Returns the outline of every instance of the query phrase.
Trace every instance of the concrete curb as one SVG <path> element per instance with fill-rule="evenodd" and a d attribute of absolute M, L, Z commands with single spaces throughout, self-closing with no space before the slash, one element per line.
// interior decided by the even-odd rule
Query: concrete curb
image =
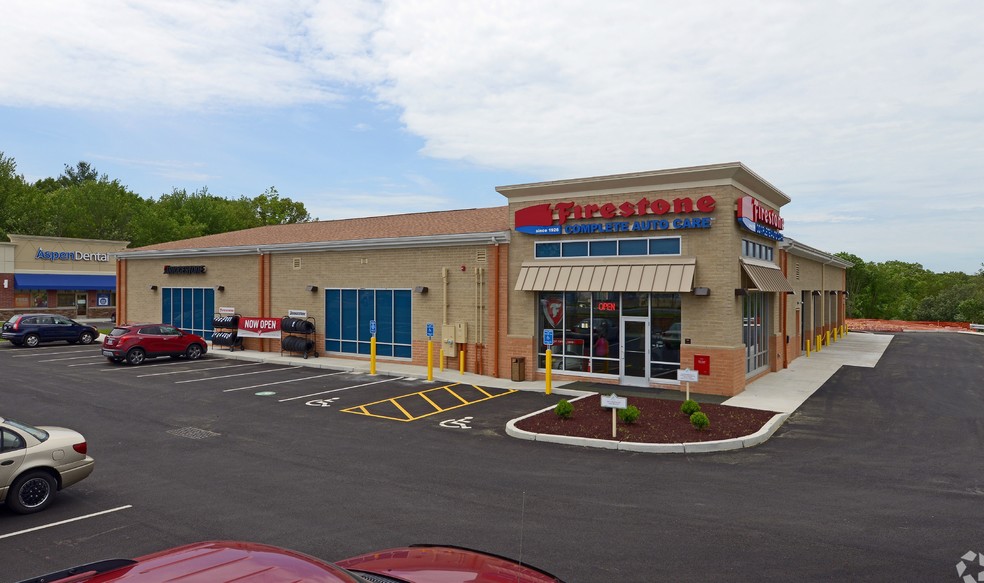
<path fill-rule="evenodd" d="M 509 421 L 506 425 L 506 433 L 513 438 L 534 441 L 644 453 L 707 453 L 733 450 L 753 447 L 767 441 L 790 415 L 786 413 L 780 413 L 773 416 L 759 431 L 744 437 L 718 441 L 663 444 L 633 442 L 541 434 L 534 433 L 519 429 L 515 425 L 518 421 L 552 410 L 554 407 L 548 407 Z M 591 393 L 578 398 L 583 398 L 595 394 Z"/>

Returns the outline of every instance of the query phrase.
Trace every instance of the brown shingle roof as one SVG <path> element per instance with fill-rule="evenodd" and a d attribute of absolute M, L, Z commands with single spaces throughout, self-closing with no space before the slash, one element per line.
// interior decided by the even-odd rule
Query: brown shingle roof
<path fill-rule="evenodd" d="M 419 237 L 458 234 L 509 231 L 509 214 L 507 206 L 489 208 L 426 212 L 385 216 L 335 220 L 283 225 L 273 225 L 146 246 L 130 250 L 168 250 L 231 247 L 247 245 L 269 245 L 409 237 Z"/>

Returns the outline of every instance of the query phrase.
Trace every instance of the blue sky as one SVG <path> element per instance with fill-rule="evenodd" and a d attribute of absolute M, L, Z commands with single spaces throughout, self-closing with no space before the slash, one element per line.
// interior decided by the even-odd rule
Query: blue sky
<path fill-rule="evenodd" d="M 501 205 L 497 185 L 741 161 L 793 199 L 782 211 L 788 236 L 825 251 L 850 251 L 869 261 L 910 260 L 935 271 L 979 271 L 984 260 L 984 49 L 979 37 L 984 2 L 970 0 L 927 3 L 871 1 L 853 3 L 764 1 L 745 6 L 719 0 L 691 3 L 633 0 L 547 2 L 503 0 L 478 4 L 446 0 L 384 1 L 175 0 L 171 2 L 7 0 L 0 35 L 0 149 L 29 181 L 56 175 L 82 159 L 147 198 L 182 188 L 232 197 L 256 195 L 273 186 L 321 219 Z"/>

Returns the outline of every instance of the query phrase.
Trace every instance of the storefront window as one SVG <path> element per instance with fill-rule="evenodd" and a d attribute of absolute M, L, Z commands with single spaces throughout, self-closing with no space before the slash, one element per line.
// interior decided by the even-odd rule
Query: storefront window
<path fill-rule="evenodd" d="M 325 294 L 325 351 L 367 355 L 371 354 L 371 343 L 370 322 L 376 321 L 376 351 L 379 356 L 406 358 L 412 357 L 412 300 L 410 290 L 374 289 L 326 289 Z"/>
<path fill-rule="evenodd" d="M 57 303 L 58 307 L 75 307 L 76 294 L 74 292 L 68 293 L 62 292 L 57 293 Z"/>
<path fill-rule="evenodd" d="M 620 374 L 621 317 L 628 316 L 650 318 L 650 368 L 652 377 L 674 379 L 680 365 L 681 305 L 679 294 L 622 293 L 614 292 L 548 292 L 540 294 L 537 335 L 538 349 L 538 368 L 546 368 L 545 347 L 542 343 L 543 331 L 548 328 L 554 331 L 554 343 L 552 347 L 552 367 L 556 370 L 615 375 Z"/>
<path fill-rule="evenodd" d="M 48 308 L 48 294 L 46 290 L 30 290 L 31 298 L 30 303 L 32 307 L 39 308 Z"/>
<path fill-rule="evenodd" d="M 165 288 L 161 289 L 162 322 L 203 336 L 206 340 L 210 340 L 213 332 L 212 322 L 215 311 L 214 303 L 215 289 L 210 288 Z"/>

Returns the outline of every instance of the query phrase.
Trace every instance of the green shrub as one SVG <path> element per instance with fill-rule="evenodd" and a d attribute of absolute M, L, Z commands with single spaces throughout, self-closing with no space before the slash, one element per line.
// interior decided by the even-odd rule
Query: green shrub
<path fill-rule="evenodd" d="M 557 416 L 562 419 L 568 419 L 572 417 L 574 410 L 573 406 L 567 399 L 561 399 L 555 407 L 554 411 Z"/>
<path fill-rule="evenodd" d="M 623 423 L 630 424 L 634 423 L 640 417 L 640 411 L 635 405 L 629 405 L 624 409 L 620 409 L 617 414 L 619 418 Z"/>
<path fill-rule="evenodd" d="M 689 399 L 682 403 L 680 409 L 687 417 L 691 417 L 694 413 L 700 411 L 700 406 L 695 400 Z"/>
<path fill-rule="evenodd" d="M 709 419 L 705 413 L 699 411 L 695 411 L 690 417 L 690 421 L 693 426 L 698 430 L 703 430 L 709 426 Z"/>

